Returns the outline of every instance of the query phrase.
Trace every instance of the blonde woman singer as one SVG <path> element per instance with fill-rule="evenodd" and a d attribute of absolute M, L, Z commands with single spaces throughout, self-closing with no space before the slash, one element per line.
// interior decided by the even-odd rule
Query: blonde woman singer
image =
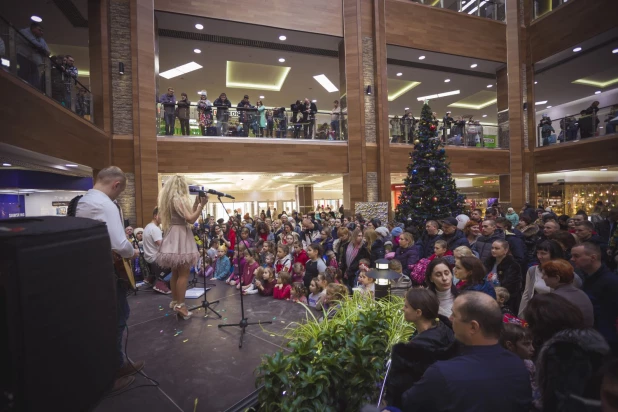
<path fill-rule="evenodd" d="M 172 276 L 170 284 L 172 292 L 172 300 L 170 306 L 178 316 L 186 320 L 193 314 L 188 311 L 184 302 L 190 268 L 197 263 L 199 255 L 191 229 L 191 225 L 197 220 L 208 201 L 207 197 L 197 197 L 192 207 L 189 195 L 189 188 L 183 176 L 175 176 L 165 184 L 159 196 L 158 208 L 164 235 L 156 260 L 157 264 L 161 267 L 172 268 Z"/>

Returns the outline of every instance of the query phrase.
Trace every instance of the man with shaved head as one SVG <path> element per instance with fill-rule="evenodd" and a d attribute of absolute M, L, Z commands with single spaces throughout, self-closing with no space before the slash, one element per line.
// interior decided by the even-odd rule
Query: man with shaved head
<path fill-rule="evenodd" d="M 495 411 L 526 412 L 530 410 L 532 397 L 529 374 L 522 360 L 514 354 L 501 347 L 499 338 L 502 327 L 502 313 L 496 301 L 488 295 L 480 292 L 465 292 L 455 299 L 452 311 L 451 320 L 455 337 L 462 345 L 461 355 L 446 361 L 438 361 L 428 368 L 422 378 L 403 394 L 403 410 L 411 412 L 422 411 Z"/>

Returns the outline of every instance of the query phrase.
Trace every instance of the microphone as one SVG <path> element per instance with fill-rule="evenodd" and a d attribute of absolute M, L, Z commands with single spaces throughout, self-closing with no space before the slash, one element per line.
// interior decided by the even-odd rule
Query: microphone
<path fill-rule="evenodd" d="M 230 195 L 211 189 L 209 189 L 205 191 L 207 192 L 207 193 L 215 195 L 219 197 L 226 197 L 231 199 L 235 199 L 236 198 Z"/>

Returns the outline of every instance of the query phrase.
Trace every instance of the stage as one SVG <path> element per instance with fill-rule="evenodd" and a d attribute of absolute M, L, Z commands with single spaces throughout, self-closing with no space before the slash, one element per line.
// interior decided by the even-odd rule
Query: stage
<path fill-rule="evenodd" d="M 101 401 L 94 412 L 131 412 L 140 411 L 159 412 L 176 411 L 193 412 L 197 398 L 197 412 L 224 411 L 255 390 L 255 368 L 260 364 L 262 355 L 271 354 L 285 346 L 286 339 L 275 335 L 291 322 L 305 319 L 305 309 L 302 305 L 258 295 L 245 296 L 245 312 L 250 322 L 271 320 L 272 325 L 248 326 L 242 349 L 237 348 L 241 329 L 234 327 L 218 329 L 217 325 L 221 323 L 238 323 L 240 319 L 240 297 L 237 290 L 221 281 L 212 281 L 217 285 L 207 292 L 208 301 L 221 300 L 212 307 L 224 317 L 221 321 L 212 313 L 205 319 L 203 309 L 197 310 L 189 321 L 177 320 L 169 306 L 171 295 L 164 295 L 147 290 L 128 297 L 130 307 L 128 355 L 132 360 L 145 360 L 144 373 L 159 382 L 159 387 L 141 387 Z M 152 383 L 138 373 L 131 388 Z M 187 306 L 199 305 L 200 300 L 187 300 Z"/>

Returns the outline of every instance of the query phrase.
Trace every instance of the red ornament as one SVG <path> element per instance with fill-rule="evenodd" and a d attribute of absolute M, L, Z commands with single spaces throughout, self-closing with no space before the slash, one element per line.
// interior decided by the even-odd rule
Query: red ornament
<path fill-rule="evenodd" d="M 436 201 L 437 203 L 438 199 L 437 197 L 433 197 L 432 199 L 435 203 Z"/>
<path fill-rule="evenodd" d="M 435 131 L 436 129 L 436 127 L 433 123 L 431 126 L 430 124 L 430 129 L 431 131 Z"/>

